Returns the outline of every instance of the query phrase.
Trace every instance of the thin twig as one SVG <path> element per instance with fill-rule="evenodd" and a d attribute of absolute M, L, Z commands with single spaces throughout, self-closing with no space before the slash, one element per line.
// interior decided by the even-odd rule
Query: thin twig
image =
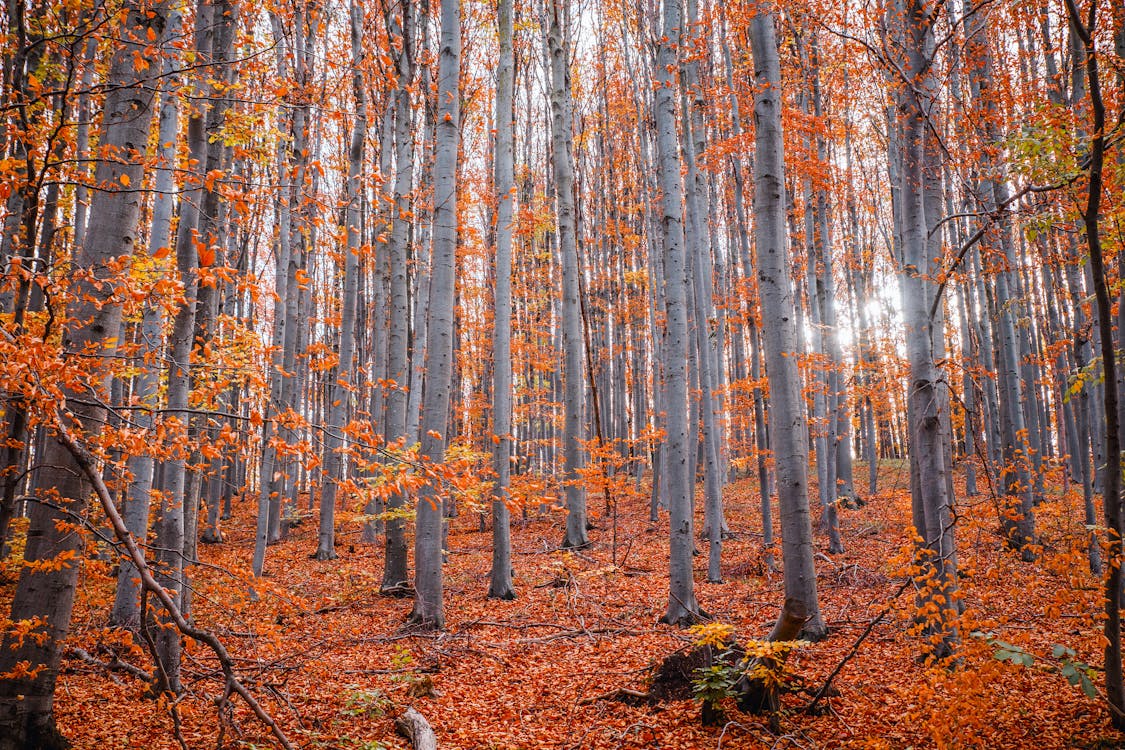
<path fill-rule="evenodd" d="M 852 646 L 826 679 L 824 683 L 804 710 L 807 713 L 811 713 L 828 691 L 834 678 L 841 672 L 844 667 L 856 654 L 861 644 L 892 609 L 893 604 L 914 582 L 914 578 L 907 578 L 887 603 L 881 612 L 871 621 Z"/>

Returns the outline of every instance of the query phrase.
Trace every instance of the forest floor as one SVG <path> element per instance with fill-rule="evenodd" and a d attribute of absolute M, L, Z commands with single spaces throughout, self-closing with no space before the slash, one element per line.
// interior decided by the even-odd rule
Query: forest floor
<path fill-rule="evenodd" d="M 614 565 L 612 519 L 596 511 L 592 546 L 578 554 L 560 551 L 562 512 L 515 524 L 513 539 L 518 600 L 487 600 L 491 534 L 479 531 L 476 513 L 453 519 L 446 570 L 446 631 L 436 634 L 412 633 L 402 628 L 411 600 L 380 597 L 382 547 L 357 544 L 358 535 L 343 529 L 336 562 L 314 561 L 315 521 L 299 524 L 288 540 L 268 550 L 268 591 L 252 602 L 242 578 L 253 547 L 253 503 L 238 503 L 223 545 L 200 546 L 204 565 L 194 567 L 196 619 L 225 640 L 249 686 L 300 748 L 408 748 L 393 730 L 393 715 L 412 704 L 432 723 L 441 748 L 908 748 L 1104 748 L 1125 746 L 1125 739 L 1111 730 L 1104 702 L 1067 683 L 1052 652 L 1056 644 L 1076 650 L 1078 662 L 1101 664 L 1099 581 L 1087 573 L 1080 498 L 1053 494 L 1036 511 L 1044 549 L 1037 563 L 1024 563 L 1001 545 L 995 501 L 987 493 L 959 501 L 958 538 L 964 608 L 960 659 L 954 667 L 924 663 L 924 643 L 909 632 L 915 604 L 910 588 L 897 598 L 909 559 L 909 493 L 905 467 L 897 461 L 882 467 L 881 490 L 860 509 L 841 511 L 841 531 L 848 552 L 828 558 L 826 538 L 816 535 L 819 599 L 830 636 L 790 656 L 795 690 L 785 694 L 776 732 L 765 718 L 729 711 L 726 726 L 702 727 L 699 704 L 691 700 L 632 706 L 604 697 L 621 687 L 644 691 L 651 666 L 692 642 L 688 633 L 657 623 L 667 606 L 667 515 L 650 525 L 645 496 L 619 499 Z M 56 702 L 60 727 L 77 748 L 176 748 L 169 708 L 144 697 L 146 685 L 131 675 L 106 670 L 70 655 L 64 662 Z M 724 584 L 705 583 L 706 555 L 696 557 L 696 590 L 700 604 L 713 618 L 735 626 L 739 639 L 764 638 L 782 603 L 782 580 L 763 566 L 757 483 L 747 479 L 727 487 L 725 498 L 731 537 L 723 544 Z M 178 705 L 187 748 L 216 747 L 219 726 L 217 665 L 204 648 L 190 643 L 183 668 L 188 691 Z M 82 579 L 70 645 L 106 659 L 105 647 L 122 643 L 122 634 L 104 628 L 112 596 L 111 566 L 90 560 Z M 274 747 L 268 731 L 236 699 L 223 720 L 223 747 Z M 835 679 L 829 712 L 813 717 L 802 710 L 868 625 L 885 610 L 890 610 Z M 972 633 L 990 633 L 1036 657 L 1030 668 L 994 658 L 997 647 Z M 10 579 L 0 585 L 0 606 L 8 608 L 14 587 Z M 590 495 L 590 508 L 602 511 L 601 495 Z M 124 657 L 149 669 L 142 654 Z"/>

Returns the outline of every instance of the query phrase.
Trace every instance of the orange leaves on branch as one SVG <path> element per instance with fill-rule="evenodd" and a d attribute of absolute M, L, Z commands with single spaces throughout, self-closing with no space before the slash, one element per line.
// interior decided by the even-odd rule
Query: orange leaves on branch
<path fill-rule="evenodd" d="M 41 664 L 32 666 L 29 661 L 21 661 L 16 664 L 12 670 L 4 673 L 0 673 L 0 680 L 12 680 L 25 679 L 29 680 L 34 678 L 41 672 L 47 668 L 47 664 Z"/>
<path fill-rule="evenodd" d="M 46 631 L 47 625 L 46 621 L 39 616 L 15 621 L 0 618 L 0 630 L 4 635 L 5 640 L 9 640 L 12 646 L 18 648 L 23 642 L 25 638 L 29 638 L 38 644 L 43 644 L 48 636 Z M 10 678 L 10 675 L 0 675 L 0 680 Z"/>
<path fill-rule="evenodd" d="M 77 551 L 73 550 L 63 550 L 52 557 L 40 560 L 24 560 L 24 566 L 33 572 L 42 573 L 59 571 L 75 563 L 78 557 Z"/>
<path fill-rule="evenodd" d="M 215 183 L 223 178 L 225 173 L 222 169 L 212 169 L 206 175 L 204 181 L 204 186 L 206 190 L 211 191 L 215 190 Z"/>

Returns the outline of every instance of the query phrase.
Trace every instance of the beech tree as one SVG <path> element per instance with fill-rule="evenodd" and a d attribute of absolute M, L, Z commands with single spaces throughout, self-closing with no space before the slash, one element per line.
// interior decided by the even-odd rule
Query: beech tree
<path fill-rule="evenodd" d="M 335 559 L 335 515 L 337 490 L 345 478 L 346 460 L 343 454 L 345 422 L 353 388 L 349 381 L 353 370 L 361 245 L 360 191 L 367 126 L 366 88 L 363 79 L 363 60 L 362 41 L 364 14 L 362 4 L 353 0 L 349 14 L 353 71 L 352 88 L 356 108 L 348 156 L 348 176 L 345 199 L 345 232 L 343 297 L 341 308 L 339 357 L 337 366 L 331 371 L 331 393 L 324 445 L 327 478 L 321 490 L 318 543 L 315 555 L 318 560 Z"/>
<path fill-rule="evenodd" d="M 1121 125 L 1125 12 L 1107 0 L 975 3 L 893 0 L 871 6 L 734 2 L 584 3 L 276 2 L 261 8 L 227 0 L 171 4 L 13 3 L 0 16 L 0 590 L 13 616 L 0 618 L 0 747 L 76 744 L 145 743 L 166 730 L 179 744 L 257 742 L 240 712 L 248 708 L 281 745 L 349 743 L 359 732 L 387 732 L 403 693 L 455 702 L 463 710 L 433 714 L 439 735 L 526 745 L 525 729 L 546 743 L 599 747 L 684 737 L 685 712 L 641 716 L 634 683 L 607 694 L 562 644 L 598 665 L 680 649 L 685 625 L 701 640 L 682 690 L 727 684 L 738 640 L 762 685 L 784 682 L 782 656 L 800 648 L 827 678 L 805 708 L 769 717 L 823 745 L 830 730 L 807 717 L 828 702 L 860 738 L 885 730 L 886 711 L 907 715 L 888 742 L 955 744 L 968 726 L 999 746 L 1017 723 L 1047 745 L 1097 740 L 1124 712 L 1120 644 L 1122 374 L 1116 360 L 1125 319 Z M 516 669 L 557 726 L 493 711 L 498 689 L 523 706 Z M 878 708 L 836 685 L 878 671 L 889 683 Z M 1035 707 L 1064 679 L 1098 706 L 1079 696 L 1040 716 Z M 617 697 L 629 728 L 593 727 L 601 702 Z M 158 697 L 157 710 L 138 709 L 140 690 L 100 690 L 107 675 Z M 655 613 L 645 591 L 668 574 L 667 604 Z M 776 691 L 759 709 L 797 708 L 798 693 Z M 722 742 L 759 731 L 734 720 L 724 726 Z"/>
<path fill-rule="evenodd" d="M 664 346 L 665 444 L 661 457 L 664 490 L 670 515 L 670 586 L 668 607 L 662 621 L 672 624 L 688 624 L 699 616 L 699 607 L 695 599 L 692 572 L 693 535 L 692 510 L 692 477 L 689 472 L 691 445 L 687 415 L 687 385 L 688 315 L 681 159 L 676 127 L 676 72 L 683 20 L 679 0 L 662 0 L 662 36 L 657 59 L 657 85 L 653 105 L 656 124 L 661 202 L 660 222 L 663 235 L 663 277 L 666 329 L 666 338 Z"/>
<path fill-rule="evenodd" d="M 550 72 L 551 140 L 559 258 L 562 271 L 562 301 L 561 324 L 565 362 L 563 370 L 565 422 L 564 437 L 564 481 L 567 509 L 567 519 L 563 547 L 580 548 L 588 545 L 586 498 L 579 473 L 585 464 L 582 443 L 587 434 L 584 426 L 586 393 L 583 360 L 583 337 L 580 304 L 578 242 L 574 190 L 573 124 L 572 120 L 566 13 L 558 0 L 550 0 L 547 38 Z"/>
<path fill-rule="evenodd" d="M 895 80 L 896 106 L 891 162 L 897 166 L 892 176 L 897 192 L 896 212 L 901 245 L 899 249 L 900 277 L 910 370 L 909 408 L 911 485 L 914 527 L 922 538 L 918 557 L 923 570 L 920 596 L 934 605 L 934 612 L 926 625 L 935 638 L 934 651 L 946 655 L 956 646 L 957 572 L 947 455 L 948 387 L 938 363 L 944 356 L 943 320 L 933 313 L 940 303 L 933 280 L 937 272 L 938 249 L 930 219 L 940 198 L 940 172 L 936 157 L 938 149 L 926 119 L 933 110 L 934 82 L 931 63 L 934 54 L 936 9 L 908 0 L 899 15 L 901 25 L 893 28 L 901 41 L 903 80 Z"/>
<path fill-rule="evenodd" d="M 98 160 L 94 180 L 99 189 L 91 194 L 90 222 L 83 245 L 76 249 L 66 320 L 64 351 L 71 353 L 69 367 L 77 354 L 94 352 L 97 364 L 64 393 L 66 413 L 59 416 L 86 436 L 96 437 L 105 419 L 105 407 L 87 393 L 104 394 L 109 384 L 105 362 L 115 354 L 122 304 L 108 280 L 116 263 L 127 262 L 135 248 L 141 203 L 140 194 L 129 187 L 142 182 L 155 92 L 143 84 L 144 53 L 158 50 L 171 12 L 168 5 L 129 3 L 120 18 L 119 43 L 111 58 L 99 140 L 104 157 Z M 30 528 L 25 560 L 50 564 L 23 566 L 12 602 L 11 620 L 37 622 L 41 637 L 16 639 L 7 633 L 0 648 L 0 673 L 9 676 L 0 683 L 0 748 L 61 748 L 69 745 L 56 729 L 53 709 L 63 640 L 69 631 L 85 536 L 70 520 L 86 518 L 90 486 L 71 451 L 56 439 L 46 441 L 43 458 L 50 476 L 43 477 L 41 494 L 30 504 Z M 35 667 L 16 672 L 19 663 Z"/>
<path fill-rule="evenodd" d="M 404 3 L 401 10 L 402 20 L 398 31 L 402 45 L 395 56 L 397 81 L 394 105 L 395 178 L 393 192 L 393 215 L 388 260 L 390 267 L 389 310 L 390 320 L 387 354 L 387 372 L 389 388 L 385 397 L 386 441 L 391 444 L 408 437 L 408 399 L 409 369 L 408 344 L 410 315 L 407 272 L 409 239 L 412 225 L 411 217 L 414 168 L 414 119 L 411 90 L 414 85 L 416 9 L 412 3 Z M 387 522 L 386 551 L 383 586 L 388 592 L 408 581 L 404 519 L 391 517 Z M 405 506 L 405 498 L 395 492 L 387 503 L 392 513 Z"/>
<path fill-rule="evenodd" d="M 775 461 L 778 502 L 781 512 L 781 529 L 786 601 L 778 625 L 791 618 L 803 623 L 802 631 L 811 639 L 823 637 L 827 632 L 820 614 L 813 554 L 811 520 L 809 515 L 807 430 L 802 415 L 796 356 L 798 349 L 794 298 L 789 274 L 785 227 L 785 163 L 781 117 L 781 78 L 773 12 L 762 8 L 750 21 L 750 39 L 758 88 L 754 98 L 754 236 L 758 267 L 758 286 L 763 318 L 769 322 L 762 335 L 770 393 L 770 445 Z"/>
<path fill-rule="evenodd" d="M 515 186 L 513 160 L 513 89 L 514 85 L 513 0 L 500 0 L 497 17 L 500 51 L 497 69 L 495 116 L 496 138 L 494 181 L 497 204 L 496 218 L 495 283 L 494 303 L 495 315 L 493 398 L 493 461 L 496 474 L 495 494 L 492 502 L 493 548 L 488 596 L 509 600 L 515 597 L 512 574 L 509 498 L 512 451 L 512 359 L 511 348 L 512 330 L 512 229 Z"/>
<path fill-rule="evenodd" d="M 457 191 L 456 186 L 460 117 L 459 98 L 457 92 L 460 69 L 460 3 L 456 0 L 442 0 L 439 50 L 437 128 L 434 146 L 434 171 L 433 244 L 429 285 L 430 295 L 427 326 L 426 377 L 422 419 L 421 458 L 431 466 L 431 476 L 419 494 L 416 505 L 415 574 L 415 597 L 411 620 L 422 627 L 440 629 L 444 627 L 442 559 L 442 489 L 436 467 L 444 458 L 448 427 L 453 348 L 453 316 L 457 237 Z"/>

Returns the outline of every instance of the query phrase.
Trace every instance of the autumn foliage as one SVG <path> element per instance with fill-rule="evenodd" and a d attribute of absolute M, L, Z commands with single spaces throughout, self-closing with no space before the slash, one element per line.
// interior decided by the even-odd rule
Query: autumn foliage
<path fill-rule="evenodd" d="M 1125 694 L 1121 641 L 1125 279 L 1125 9 L 1112 0 L 803 2 L 765 1 L 367 0 L 39 0 L 6 4 L 0 22 L 0 748 L 127 747 L 391 748 L 426 742 L 395 734 L 405 712 L 443 748 L 800 747 L 1111 747 L 1123 743 Z"/>

